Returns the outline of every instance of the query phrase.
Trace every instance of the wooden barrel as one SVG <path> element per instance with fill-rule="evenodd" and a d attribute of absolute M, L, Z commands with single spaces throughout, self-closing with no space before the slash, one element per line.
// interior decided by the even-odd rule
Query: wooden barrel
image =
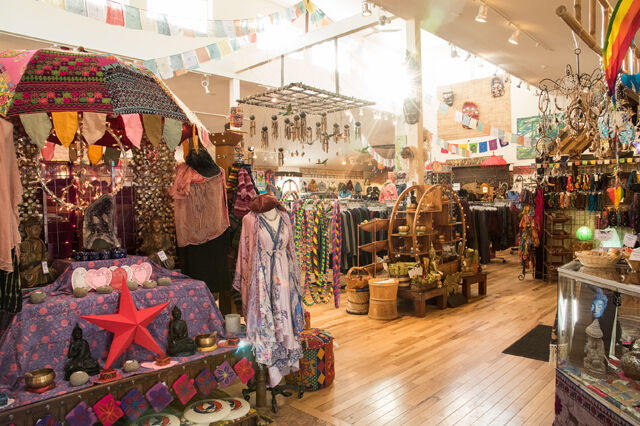
<path fill-rule="evenodd" d="M 398 280 L 394 278 L 377 278 L 369 280 L 370 297 L 369 306 L 369 317 L 373 319 L 386 320 L 391 320 L 398 317 L 397 308 L 397 300 Z"/>
<path fill-rule="evenodd" d="M 347 288 L 347 307 L 346 312 L 350 314 L 359 315 L 367 315 L 369 308 L 369 288 Z"/>

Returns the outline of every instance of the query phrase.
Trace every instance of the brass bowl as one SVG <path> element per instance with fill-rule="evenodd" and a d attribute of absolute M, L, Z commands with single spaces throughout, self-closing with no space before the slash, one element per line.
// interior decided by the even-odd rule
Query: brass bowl
<path fill-rule="evenodd" d="M 196 336 L 195 341 L 198 347 L 209 347 L 217 344 L 217 332 L 214 332 L 214 333 L 198 335 Z"/>
<path fill-rule="evenodd" d="M 425 233 L 427 229 L 426 226 L 416 226 L 415 230 L 417 231 L 415 232 L 421 233 Z"/>
<path fill-rule="evenodd" d="M 28 388 L 35 389 L 46 387 L 53 383 L 55 377 L 55 373 L 53 369 L 49 368 L 42 368 L 25 373 L 25 382 Z"/>
<path fill-rule="evenodd" d="M 409 227 L 407 226 L 399 226 L 398 228 L 398 232 L 401 233 L 407 233 L 409 231 Z"/>

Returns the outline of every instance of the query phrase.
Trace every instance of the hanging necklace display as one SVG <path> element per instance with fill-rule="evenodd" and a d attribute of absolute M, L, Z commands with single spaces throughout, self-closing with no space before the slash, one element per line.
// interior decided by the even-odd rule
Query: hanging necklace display
<path fill-rule="evenodd" d="M 360 141 L 362 136 L 361 133 L 361 123 L 358 121 L 356 121 L 354 131 L 355 140 Z"/>
<path fill-rule="evenodd" d="M 282 148 L 278 148 L 278 164 L 279 166 L 283 166 L 284 164 L 284 149 Z"/>
<path fill-rule="evenodd" d="M 284 122 L 285 124 L 285 137 L 287 140 L 291 140 L 292 136 L 291 131 L 292 133 L 292 127 L 291 122 L 289 118 L 285 118 Z"/>
<path fill-rule="evenodd" d="M 254 137 L 256 134 L 256 128 L 255 115 L 251 114 L 249 118 L 250 120 L 250 124 L 249 133 L 250 137 Z"/>
<path fill-rule="evenodd" d="M 316 122 L 316 139 L 322 140 L 322 135 L 321 122 Z"/>
<path fill-rule="evenodd" d="M 261 130 L 261 143 L 262 148 L 267 148 L 269 144 L 269 135 L 268 128 L 267 126 L 263 126 Z"/>
<path fill-rule="evenodd" d="M 300 137 L 302 141 L 302 142 L 306 142 L 306 132 L 307 124 L 306 119 L 307 115 L 306 112 L 302 111 L 301 113 L 300 111 Z"/>
<path fill-rule="evenodd" d="M 294 141 L 298 141 L 301 139 L 301 135 L 300 118 L 298 115 L 294 115 L 294 124 L 293 139 Z"/>
<path fill-rule="evenodd" d="M 313 143 L 313 131 L 311 127 L 309 125 L 306 129 L 306 141 L 309 145 Z"/>
<path fill-rule="evenodd" d="M 321 127 L 322 133 L 327 133 L 327 115 L 326 113 L 322 113 L 321 116 Z"/>
<path fill-rule="evenodd" d="M 278 140 L 279 135 L 278 132 L 279 134 L 277 115 L 272 115 L 271 118 L 271 135 L 274 141 Z"/>
<path fill-rule="evenodd" d="M 343 136 L 346 142 L 349 143 L 350 141 L 350 128 L 349 124 L 345 124 L 344 127 Z"/>
<path fill-rule="evenodd" d="M 337 143 L 340 136 L 339 131 L 340 131 L 340 127 L 339 124 L 335 123 L 334 125 L 333 123 L 333 135 L 332 133 L 333 140 L 336 144 Z"/>

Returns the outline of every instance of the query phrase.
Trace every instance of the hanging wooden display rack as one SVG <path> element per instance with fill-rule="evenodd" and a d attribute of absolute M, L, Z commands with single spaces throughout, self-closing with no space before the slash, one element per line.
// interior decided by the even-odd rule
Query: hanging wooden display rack
<path fill-rule="evenodd" d="M 375 102 L 368 101 L 320 89 L 299 82 L 293 83 L 259 94 L 253 95 L 236 101 L 241 104 L 252 105 L 275 109 L 286 110 L 290 107 L 292 111 L 303 111 L 309 114 L 333 113 L 351 109 L 365 107 L 375 105 Z"/>

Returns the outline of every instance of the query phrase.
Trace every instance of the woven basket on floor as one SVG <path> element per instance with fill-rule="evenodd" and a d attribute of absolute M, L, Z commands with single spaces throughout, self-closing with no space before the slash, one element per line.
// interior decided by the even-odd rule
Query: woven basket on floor
<path fill-rule="evenodd" d="M 368 285 L 368 281 L 371 277 L 370 273 L 364 268 L 358 267 L 353 267 L 348 270 L 347 276 L 347 289 L 358 289 L 366 287 Z"/>

